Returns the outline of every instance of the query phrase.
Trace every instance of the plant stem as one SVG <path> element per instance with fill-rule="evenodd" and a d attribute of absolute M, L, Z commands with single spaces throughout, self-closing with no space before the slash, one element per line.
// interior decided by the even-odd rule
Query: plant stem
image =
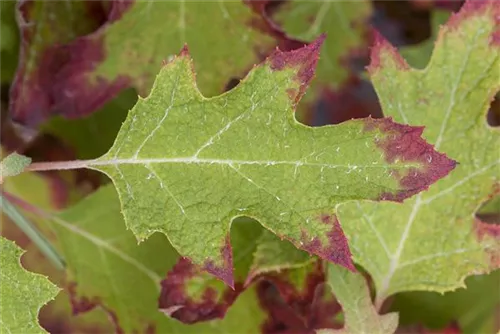
<path fill-rule="evenodd" d="M 29 220 L 25 218 L 7 198 L 8 197 L 13 197 L 12 195 L 5 193 L 0 193 L 0 207 L 6 215 L 10 217 L 13 222 L 25 233 L 40 250 L 59 270 L 64 270 L 65 266 L 64 260 L 58 253 L 52 245 L 38 230 Z"/>
<path fill-rule="evenodd" d="M 64 170 L 77 169 L 84 168 L 90 165 L 94 160 L 74 160 L 72 161 L 66 161 L 44 162 L 39 162 L 33 163 L 27 167 L 26 167 L 25 171 L 41 171 L 60 170 Z"/>

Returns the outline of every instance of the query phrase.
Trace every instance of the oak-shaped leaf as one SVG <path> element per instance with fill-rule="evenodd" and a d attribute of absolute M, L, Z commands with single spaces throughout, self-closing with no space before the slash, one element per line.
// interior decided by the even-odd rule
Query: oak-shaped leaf
<path fill-rule="evenodd" d="M 0 262 L 1 266 L 0 275 L 0 306 L 0 331 L 8 333 L 45 333 L 38 323 L 37 315 L 41 307 L 55 297 L 60 290 L 46 278 L 41 275 L 26 271 L 21 265 L 20 258 L 22 250 L 11 241 L 5 239 L 0 236 Z"/>
<path fill-rule="evenodd" d="M 162 68 L 148 97 L 140 99 L 128 115 L 111 149 L 102 157 L 76 164 L 104 172 L 111 178 L 118 191 L 126 224 L 141 241 L 155 232 L 164 232 L 179 253 L 232 286 L 232 255 L 229 234 L 232 219 L 239 216 L 253 217 L 274 233 L 291 241 L 293 245 L 354 270 L 346 242 L 335 214 L 336 205 L 350 200 L 363 199 L 400 201 L 423 190 L 454 168 L 455 162 L 437 152 L 420 137 L 422 129 L 398 124 L 389 119 L 375 120 L 371 119 L 357 120 L 335 126 L 312 128 L 298 123 L 294 116 L 294 109 L 312 78 L 323 37 L 308 46 L 291 52 L 275 51 L 264 63 L 255 67 L 239 85 L 225 94 L 211 98 L 202 97 L 196 86 L 192 63 L 187 49 Z"/>
<path fill-rule="evenodd" d="M 353 253 L 354 260 L 365 268 L 373 278 L 377 291 L 378 307 L 391 294 L 412 290 L 450 291 L 463 286 L 465 277 L 474 274 L 486 273 L 499 266 L 500 247 L 498 225 L 488 225 L 474 219 L 474 213 L 487 198 L 498 192 L 500 160 L 498 154 L 500 143 L 500 131 L 487 125 L 486 112 L 490 102 L 500 88 L 499 74 L 500 62 L 500 36 L 498 21 L 500 7 L 497 1 L 468 1 L 440 30 L 430 62 L 424 70 L 411 69 L 394 48 L 379 35 L 373 47 L 369 71 L 385 114 L 401 122 L 425 126 L 424 137 L 438 149 L 460 162 L 450 176 L 439 181 L 428 190 L 401 204 L 383 203 L 351 202 L 338 208 L 338 218 L 349 223 L 343 226 Z"/>
<path fill-rule="evenodd" d="M 73 1 L 70 6 L 61 6 L 58 2 L 28 1 L 19 7 L 24 20 L 20 23 L 23 33 L 21 65 L 17 73 L 10 97 L 12 115 L 16 121 L 29 125 L 36 125 L 50 115 L 59 114 L 69 118 L 83 117 L 93 112 L 125 88 L 132 87 L 147 96 L 161 63 L 174 55 L 187 42 L 197 59 L 198 78 L 201 90 L 211 95 L 221 93 L 231 78 L 240 77 L 276 45 L 275 39 L 252 26 L 261 19 L 242 1 L 205 3 L 166 1 L 117 1 Z M 101 14 L 98 28 L 85 30 L 92 23 L 96 13 Z"/>

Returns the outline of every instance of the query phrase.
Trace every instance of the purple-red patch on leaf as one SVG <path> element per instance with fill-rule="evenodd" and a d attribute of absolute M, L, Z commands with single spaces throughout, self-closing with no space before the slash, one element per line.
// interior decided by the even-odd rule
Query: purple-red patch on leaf
<path fill-rule="evenodd" d="M 232 305 L 238 295 L 242 292 L 243 288 L 242 283 L 237 283 L 235 289 L 224 287 L 224 291 L 220 292 L 207 284 L 202 291 L 197 291 L 198 296 L 190 296 L 187 287 L 190 280 L 197 280 L 202 281 L 206 279 L 209 283 L 211 278 L 198 267 L 194 265 L 187 259 L 181 258 L 161 283 L 162 288 L 159 300 L 159 308 L 168 315 L 185 323 L 191 324 L 202 321 L 206 321 L 218 318 L 223 318 L 229 306 Z"/>
<path fill-rule="evenodd" d="M 317 237 L 310 237 L 303 229 L 302 234 L 300 248 L 309 252 L 310 253 L 320 256 L 321 258 L 342 266 L 352 271 L 357 271 L 352 261 L 348 242 L 345 236 L 336 215 L 326 215 L 326 214 L 319 217 L 323 223 L 331 226 L 330 231 L 326 233 L 327 242 L 323 242 Z"/>
<path fill-rule="evenodd" d="M 314 41 L 308 45 L 296 50 L 284 52 L 277 49 L 269 56 L 267 60 L 273 70 L 283 70 L 285 67 L 290 68 L 298 67 L 299 69 L 296 79 L 300 84 L 300 89 L 293 94 L 295 95 L 290 97 L 293 102 L 296 103 L 301 99 L 309 83 L 314 76 L 316 67 L 319 57 L 319 51 L 326 37 L 327 36 L 323 34 Z"/>
<path fill-rule="evenodd" d="M 458 13 L 452 14 L 446 26 L 451 29 L 454 29 L 460 26 L 463 21 L 468 19 L 473 16 L 479 16 L 483 15 L 485 11 L 490 11 L 491 18 L 494 24 L 494 30 L 492 34 L 489 42 L 499 48 L 500 44 L 500 6 L 498 0 L 470 0 L 465 2 L 461 9 Z"/>
<path fill-rule="evenodd" d="M 97 77 L 94 82 L 90 82 L 86 74 L 91 71 L 103 60 L 105 56 L 101 38 L 94 38 L 99 28 L 121 17 L 116 11 L 123 12 L 127 7 L 125 3 L 114 1 L 106 21 L 102 21 L 106 14 L 103 8 L 97 11 L 96 6 L 101 6 L 100 2 L 90 2 L 85 5 L 88 13 L 78 13 L 88 22 L 95 21 L 93 28 L 97 30 L 89 35 L 82 36 L 71 41 L 61 40 L 35 51 L 40 55 L 35 59 L 36 69 L 28 73 L 28 57 L 32 57 L 32 48 L 36 47 L 35 42 L 36 29 L 32 25 L 41 24 L 31 17 L 35 1 L 25 1 L 20 3 L 18 7 L 22 40 L 21 47 L 20 63 L 10 91 L 9 109 L 14 120 L 25 125 L 34 126 L 39 124 L 51 115 L 60 114 L 70 118 L 80 117 L 91 113 L 129 84 L 126 77 L 118 77 L 112 83 Z M 54 30 L 62 28 L 54 25 Z"/>
<path fill-rule="evenodd" d="M 496 224 L 491 224 L 483 222 L 476 218 L 474 224 L 474 229 L 476 233 L 477 237 L 480 242 L 487 238 L 493 239 L 496 244 L 496 247 L 494 246 L 490 248 L 484 249 L 489 258 L 490 268 L 495 269 L 500 268 L 500 225 Z"/>
<path fill-rule="evenodd" d="M 374 28 L 372 32 L 373 36 L 374 44 L 371 50 L 370 56 L 371 62 L 367 69 L 370 74 L 372 74 L 378 70 L 383 66 L 383 62 L 382 58 L 384 53 L 388 53 L 392 58 L 393 61 L 400 70 L 408 70 L 410 67 L 394 46 L 375 29 Z"/>
<path fill-rule="evenodd" d="M 456 161 L 450 159 L 444 154 L 435 151 L 433 146 L 426 142 L 421 136 L 423 131 L 423 127 L 417 127 L 395 123 L 391 118 L 377 119 L 368 118 L 364 120 L 365 124 L 364 132 L 379 131 L 383 133 L 383 138 L 377 140 L 376 145 L 383 151 L 386 161 L 391 164 L 396 162 L 409 163 L 418 163 L 420 167 L 411 168 L 406 175 L 400 175 L 397 170 L 393 170 L 393 175 L 398 181 L 400 185 L 403 189 L 395 193 L 382 193 L 379 200 L 386 200 L 400 202 L 409 197 L 426 189 L 438 180 L 446 176 L 456 165 Z"/>
<path fill-rule="evenodd" d="M 212 274 L 221 280 L 225 283 L 230 287 L 234 289 L 233 265 L 232 250 L 229 236 L 227 236 L 225 240 L 225 244 L 221 249 L 222 265 L 215 264 L 213 260 L 207 259 L 203 265 L 203 269 Z"/>

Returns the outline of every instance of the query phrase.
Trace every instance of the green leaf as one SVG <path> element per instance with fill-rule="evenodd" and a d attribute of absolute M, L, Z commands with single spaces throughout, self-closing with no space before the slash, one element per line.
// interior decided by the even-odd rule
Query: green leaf
<path fill-rule="evenodd" d="M 12 242 L 0 237 L 0 260 L 1 264 L 0 277 L 1 282 L 0 287 L 0 331 L 8 333 L 45 333 L 45 331 L 39 326 L 37 316 L 41 307 L 57 295 L 59 289 L 44 277 L 40 275 L 29 272 L 22 268 L 20 261 L 22 250 Z"/>
<path fill-rule="evenodd" d="M 157 234 L 139 246 L 132 233 L 125 230 L 116 192 L 112 186 L 103 186 L 95 193 L 89 196 L 73 207 L 46 221 L 51 227 L 59 242 L 61 252 L 66 259 L 68 271 L 68 287 L 72 297 L 73 310 L 77 313 L 85 312 L 94 307 L 102 306 L 110 315 L 118 332 L 120 330 L 126 333 L 147 331 L 153 329 L 159 333 L 234 333 L 235 331 L 243 333 L 255 333 L 265 317 L 258 303 L 255 288 L 248 289 L 240 296 L 229 312 L 232 316 L 228 315 L 226 319 L 207 324 L 185 325 L 169 317 L 158 309 L 158 302 L 161 288 L 160 283 L 162 279 L 178 259 L 178 255 L 163 235 Z M 251 316 L 251 321 L 246 322 L 238 320 L 245 309 Z"/>
<path fill-rule="evenodd" d="M 26 167 L 30 165 L 31 161 L 31 158 L 24 156 L 15 152 L 10 154 L 6 157 L 0 161 L 0 183 L 2 183 L 5 178 L 8 177 L 17 175 L 23 172 Z"/>
<path fill-rule="evenodd" d="M 496 1 L 469 1 L 441 30 L 429 65 L 423 71 L 410 68 L 388 42 L 379 37 L 372 51 L 372 61 L 369 71 L 385 113 L 400 122 L 425 125 L 424 135 L 426 139 L 459 163 L 450 176 L 439 181 L 428 190 L 401 204 L 355 202 L 339 207 L 339 219 L 350 223 L 343 226 L 353 251 L 355 261 L 362 265 L 373 277 L 377 290 L 377 302 L 379 306 L 388 296 L 397 292 L 413 290 L 449 291 L 463 286 L 464 278 L 469 275 L 488 272 L 497 267 L 499 254 L 498 227 L 475 221 L 474 213 L 483 201 L 494 192 L 500 178 L 498 150 L 500 146 L 500 134 L 498 129 L 489 127 L 485 118 L 489 103 L 500 88 L 498 77 L 500 47 L 496 19 L 500 13 Z"/>
<path fill-rule="evenodd" d="M 301 104 L 301 108 L 309 106 L 327 91 L 334 91 L 347 81 L 353 74 L 349 66 L 349 58 L 361 53 L 366 49 L 369 24 L 367 24 L 372 11 L 371 2 L 367 0 L 355 1 L 303 1 L 296 0 L 286 2 L 271 16 L 283 29 L 286 33 L 302 41 L 311 42 L 318 38 L 321 33 L 326 33 L 328 37 L 322 49 L 322 56 L 318 62 L 317 74 Z"/>
<path fill-rule="evenodd" d="M 272 233 L 264 229 L 257 240 L 257 244 L 256 249 L 253 255 L 253 259 L 251 269 L 248 277 L 247 278 L 247 284 L 258 276 L 268 273 L 279 272 L 286 269 L 302 268 L 313 262 L 317 262 L 317 258 L 311 258 L 311 256 L 305 252 L 300 251 L 290 243 L 285 242 Z"/>
<path fill-rule="evenodd" d="M 276 45 L 276 40 L 253 26 L 257 26 L 260 19 L 243 1 L 231 2 L 222 1 L 204 3 L 202 7 L 197 2 L 153 1 L 115 1 L 110 4 L 111 8 L 107 20 L 100 28 L 89 34 L 55 49 L 46 55 L 47 62 L 60 64 L 43 78 L 49 84 L 29 101 L 21 101 L 16 104 L 14 112 L 17 119 L 30 123 L 34 123 L 33 117 L 25 117 L 31 105 L 37 105 L 37 111 L 46 115 L 58 113 L 68 117 L 80 117 L 91 113 L 125 87 L 135 87 L 143 97 L 148 94 L 161 64 L 176 54 L 187 42 L 197 59 L 198 82 L 202 91 L 210 95 L 220 94 L 231 79 L 241 77 L 256 63 Z M 60 10 L 54 14 L 56 18 L 65 20 Z M 62 64 L 57 60 L 62 57 L 69 60 Z M 29 87 L 37 85 L 40 81 L 33 81 Z M 88 6 L 88 1 L 83 1 L 83 6 Z M 37 63 L 43 69 L 44 63 Z M 37 15 L 38 20 L 44 18 Z"/>
<path fill-rule="evenodd" d="M 347 267 L 353 268 L 340 225 L 334 217 L 336 204 L 355 199 L 390 200 L 399 201 L 424 189 L 454 168 L 454 162 L 436 152 L 420 138 L 420 129 L 395 124 L 390 120 L 358 120 L 336 126 L 309 128 L 294 119 L 294 108 L 312 77 L 322 39 L 306 47 L 289 53 L 276 51 L 261 65 L 254 68 L 238 87 L 218 97 L 206 98 L 197 90 L 192 65 L 186 49 L 160 71 L 150 96 L 139 101 L 129 114 L 109 152 L 96 160 L 80 162 L 82 166 L 100 170 L 111 178 L 118 191 L 127 225 L 141 241 L 157 231 L 166 234 L 174 247 L 183 255 L 223 280 L 229 285 L 233 284 L 229 231 L 232 219 L 238 216 L 253 217 L 274 233 L 291 241 L 295 246 Z M 411 140 L 412 150 L 408 156 L 406 146 L 399 145 Z"/>
<path fill-rule="evenodd" d="M 23 258 L 23 264 L 32 271 L 41 272 L 65 288 L 54 302 L 43 309 L 41 320 L 45 329 L 64 328 L 64 332 L 74 330 L 86 333 L 90 327 L 92 333 L 98 329 L 105 334 L 113 331 L 109 326 L 122 329 L 126 332 L 142 332 L 146 328 L 159 328 L 164 332 L 181 332 L 189 329 L 158 310 L 161 286 L 160 281 L 178 259 L 177 254 L 164 237 L 158 234 L 139 246 L 130 231 L 126 231 L 116 192 L 112 186 L 103 187 L 75 206 L 60 214 L 49 213 L 51 209 L 49 183 L 38 174 L 25 173 L 18 177 L 7 180 L 3 187 L 8 191 L 43 209 L 30 208 L 25 212 L 51 239 L 68 261 L 66 277 L 55 271 L 32 245 L 25 243 L 25 238 L 8 223 L 3 226 L 2 235 L 21 241 L 28 251 Z M 217 333 L 216 328 L 222 328 L 223 334 L 236 332 L 253 333 L 257 332 L 266 315 L 260 306 L 256 286 L 252 286 L 239 295 L 238 299 L 229 311 L 230 314 L 241 314 L 248 310 L 253 320 L 245 323 L 232 318 L 193 326 L 193 333 Z M 244 281 L 251 263 L 256 240 L 262 229 L 258 224 L 245 219 L 238 219 L 230 234 L 235 245 L 235 275 L 238 282 Z M 196 298 L 197 294 L 222 287 L 228 289 L 224 284 L 206 273 L 198 277 L 198 283 L 203 284 L 202 289 L 185 296 Z M 134 266 L 134 261 L 143 265 L 142 269 L 158 272 L 158 283 L 144 277 L 140 267 Z M 206 309 L 201 308 L 193 310 L 201 315 Z M 79 314 L 75 319 L 73 312 Z M 217 325 L 211 330 L 212 323 Z"/>
<path fill-rule="evenodd" d="M 342 307 L 344 314 L 345 323 L 343 329 L 339 330 L 326 331 L 325 329 L 319 333 L 372 334 L 391 334 L 395 332 L 398 324 L 398 315 L 394 313 L 379 315 L 372 302 L 366 280 L 360 273 L 353 273 L 337 265 L 328 264 L 328 283 Z"/>

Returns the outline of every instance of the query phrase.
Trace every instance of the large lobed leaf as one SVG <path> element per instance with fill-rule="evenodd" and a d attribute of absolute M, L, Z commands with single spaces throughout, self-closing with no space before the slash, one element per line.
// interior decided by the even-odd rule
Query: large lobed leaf
<path fill-rule="evenodd" d="M 22 268 L 20 261 L 22 250 L 10 241 L 0 237 L 0 262 L 1 266 L 0 275 L 0 332 L 13 333 L 45 333 L 38 323 L 37 315 L 40 308 L 55 297 L 59 290 L 56 286 L 51 283 L 47 278 L 37 274 L 31 273 Z"/>
<path fill-rule="evenodd" d="M 229 233 L 232 219 L 238 216 L 253 217 L 274 233 L 291 241 L 296 246 L 353 270 L 349 249 L 335 214 L 336 204 L 355 199 L 388 200 L 400 201 L 424 189 L 453 169 L 455 163 L 437 152 L 420 138 L 421 129 L 397 124 L 388 119 L 381 120 L 365 119 L 334 126 L 311 128 L 298 123 L 294 117 L 294 109 L 313 75 L 322 38 L 306 47 L 292 52 L 275 51 L 263 64 L 254 68 L 238 86 L 229 92 L 213 98 L 204 98 L 196 87 L 192 65 L 186 49 L 160 71 L 150 96 L 140 100 L 130 112 L 109 152 L 96 160 L 82 162 L 85 166 L 103 171 L 112 179 L 118 191 L 127 225 L 141 241 L 156 231 L 164 233 L 179 252 L 229 284 L 233 285 L 231 252 Z"/>
<path fill-rule="evenodd" d="M 355 202 L 339 207 L 339 219 L 350 223 L 343 225 L 356 261 L 365 267 L 373 278 L 377 289 L 377 301 L 379 306 L 386 297 L 397 292 L 411 290 L 429 290 L 443 292 L 462 286 L 465 277 L 472 274 L 486 273 L 499 266 L 498 258 L 500 250 L 498 226 L 487 225 L 475 219 L 474 214 L 481 203 L 498 190 L 500 161 L 498 155 L 500 140 L 499 130 L 488 126 L 485 115 L 489 104 L 500 87 L 498 72 L 500 49 L 498 26 L 500 7 L 496 1 L 469 1 L 441 30 L 430 62 L 424 70 L 411 69 L 387 41 L 379 37 L 372 51 L 372 61 L 369 71 L 385 113 L 400 122 L 425 125 L 424 137 L 459 163 L 451 175 L 439 181 L 426 192 L 420 194 L 402 204 Z"/>

